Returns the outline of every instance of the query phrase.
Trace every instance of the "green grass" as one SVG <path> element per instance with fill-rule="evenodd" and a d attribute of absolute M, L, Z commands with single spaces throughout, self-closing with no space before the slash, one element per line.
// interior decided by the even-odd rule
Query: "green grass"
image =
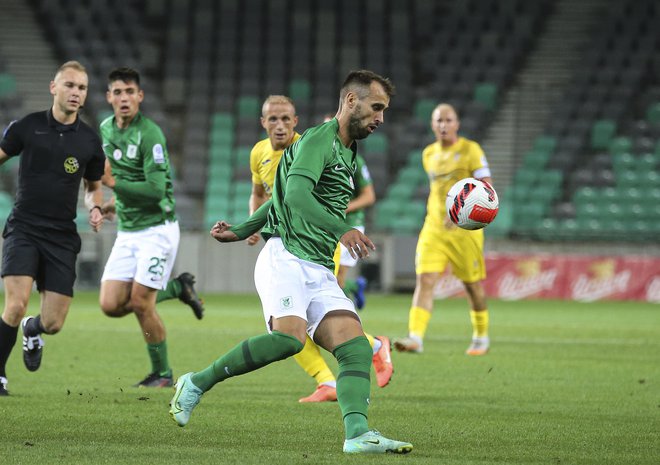
<path fill-rule="evenodd" d="M 23 368 L 19 341 L 8 364 L 11 397 L 0 398 L 0 462 L 16 464 L 152 464 L 156 463 L 217 464 L 334 464 L 338 463 L 477 464 L 660 464 L 660 306 L 640 303 L 491 302 L 491 354 L 473 359 L 463 353 L 470 339 L 470 328 L 464 299 L 437 302 L 422 355 L 394 354 L 395 374 L 390 387 L 373 389 L 369 423 L 388 436 L 412 441 L 416 449 L 406 457 L 347 457 L 340 452 L 344 433 L 337 404 L 299 404 L 296 400 L 314 390 L 314 384 L 291 359 L 218 385 L 204 397 L 186 428 L 178 428 L 167 414 L 171 390 L 140 390 L 130 387 L 150 369 L 135 318 L 112 319 L 102 316 L 94 294 L 78 294 L 62 333 L 46 338 L 43 367 L 33 374 Z M 169 332 L 170 358 L 176 374 L 201 369 L 239 341 L 265 330 L 257 296 L 208 296 L 205 320 L 196 321 L 189 309 L 174 301 L 159 306 Z M 410 296 L 371 296 L 362 316 L 367 330 L 374 334 L 403 335 L 406 331 Z M 32 302 L 30 314 L 35 314 L 38 302 Z"/>

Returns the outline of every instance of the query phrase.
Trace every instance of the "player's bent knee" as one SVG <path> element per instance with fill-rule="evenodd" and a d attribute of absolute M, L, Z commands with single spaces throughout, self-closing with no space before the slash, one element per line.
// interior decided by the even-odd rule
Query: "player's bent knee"
<path fill-rule="evenodd" d="M 277 345 L 282 351 L 283 358 L 287 358 L 296 354 L 303 350 L 304 344 L 295 337 L 288 334 L 277 331 L 273 331 L 271 334 L 274 339 Z"/>

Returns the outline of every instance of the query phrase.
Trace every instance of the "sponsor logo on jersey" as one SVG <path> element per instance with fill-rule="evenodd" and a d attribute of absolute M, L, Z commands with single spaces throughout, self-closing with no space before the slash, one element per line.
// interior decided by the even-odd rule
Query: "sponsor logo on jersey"
<path fill-rule="evenodd" d="M 75 157 L 71 156 L 69 156 L 64 162 L 64 168 L 67 173 L 72 174 L 76 173 L 79 169 L 80 166 L 78 161 Z"/>
<path fill-rule="evenodd" d="M 155 144 L 152 149 L 153 157 L 155 163 L 161 164 L 165 162 L 164 150 L 161 144 Z"/>
<path fill-rule="evenodd" d="M 137 154 L 137 146 L 133 144 L 129 144 L 127 148 L 127 150 L 126 154 L 127 158 L 132 159 L 136 158 Z"/>
<path fill-rule="evenodd" d="M 283 309 L 288 309 L 292 308 L 293 305 L 292 298 L 291 296 L 288 296 L 281 298 L 280 302 L 282 310 Z"/>
<path fill-rule="evenodd" d="M 113 153 L 113 158 L 118 161 L 122 158 L 122 153 L 120 149 L 115 149 Z"/>
<path fill-rule="evenodd" d="M 269 159 L 265 159 L 267 160 L 262 161 L 262 165 L 265 165 L 271 162 L 271 160 Z"/>

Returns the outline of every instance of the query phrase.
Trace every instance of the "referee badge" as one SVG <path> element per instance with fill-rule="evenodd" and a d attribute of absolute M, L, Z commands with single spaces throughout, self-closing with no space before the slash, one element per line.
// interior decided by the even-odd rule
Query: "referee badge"
<path fill-rule="evenodd" d="M 80 166 L 78 161 L 75 157 L 71 156 L 64 161 L 64 168 L 67 173 L 72 174 L 76 173 L 78 170 Z"/>

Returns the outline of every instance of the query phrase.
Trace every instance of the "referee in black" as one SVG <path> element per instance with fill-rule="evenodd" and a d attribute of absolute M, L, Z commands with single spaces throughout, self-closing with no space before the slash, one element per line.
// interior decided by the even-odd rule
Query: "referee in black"
<path fill-rule="evenodd" d="M 23 331 L 23 359 L 28 370 L 35 371 L 40 367 L 43 344 L 42 333 L 55 335 L 62 327 L 72 301 L 76 259 L 82 245 L 75 223 L 80 182 L 84 179 L 85 193 L 85 204 L 89 210 L 89 222 L 94 231 L 98 231 L 104 221 L 101 209 L 103 198 L 100 180 L 104 170 L 105 158 L 100 139 L 92 128 L 80 120 L 79 113 L 85 102 L 88 89 L 88 77 L 85 69 L 78 61 L 68 61 L 60 67 L 50 85 L 50 92 L 53 96 L 53 105 L 50 110 L 33 113 L 9 125 L 0 142 L 0 165 L 13 156 L 21 155 L 15 204 L 3 230 L 2 275 L 5 291 L 5 304 L 0 323 L 0 395 L 8 395 L 7 387 L 6 364 L 17 338 L 19 323 Z M 35 280 L 41 297 L 41 315 L 34 317 L 25 317 L 30 294 Z"/>

